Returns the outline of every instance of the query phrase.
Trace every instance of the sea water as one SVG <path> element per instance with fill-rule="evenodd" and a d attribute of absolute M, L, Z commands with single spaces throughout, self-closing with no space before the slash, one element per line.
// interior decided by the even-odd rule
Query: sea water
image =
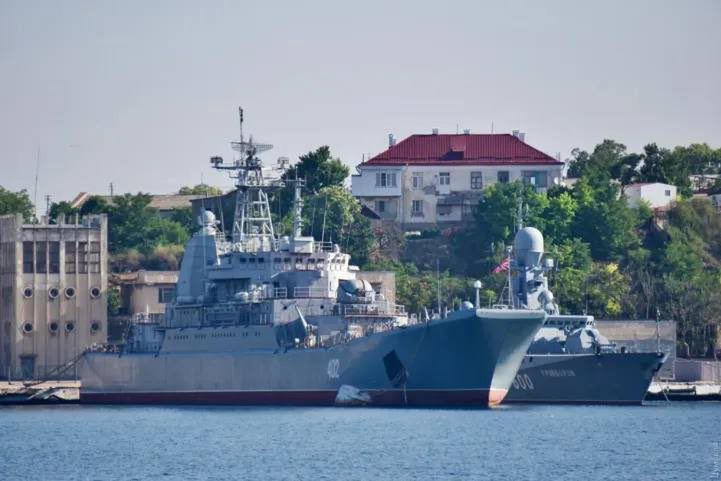
<path fill-rule="evenodd" d="M 437 409 L 324 408 L 173 407 L 29 406 L 0 408 L 0 480 L 375 480 L 616 480 L 721 480 L 721 403 L 649 403 L 643 406 L 510 406 L 487 410 Z"/>

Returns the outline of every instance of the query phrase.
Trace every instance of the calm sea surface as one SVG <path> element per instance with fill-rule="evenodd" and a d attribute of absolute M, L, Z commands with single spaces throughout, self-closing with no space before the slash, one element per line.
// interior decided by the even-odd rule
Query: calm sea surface
<path fill-rule="evenodd" d="M 69 406 L 0 408 L 0 480 L 215 480 L 238 479 L 263 480 L 408 480 L 445 479 L 578 480 L 710 480 L 721 479 L 721 403 L 654 403 L 641 407 L 541 406 L 511 407 L 489 410 L 455 410 L 318 408 L 137 407 L 103 407 Z"/>

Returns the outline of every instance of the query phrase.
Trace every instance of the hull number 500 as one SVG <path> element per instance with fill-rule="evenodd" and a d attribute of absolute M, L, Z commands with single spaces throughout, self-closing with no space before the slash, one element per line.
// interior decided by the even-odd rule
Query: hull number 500
<path fill-rule="evenodd" d="M 338 359 L 331 359 L 328 361 L 327 372 L 329 379 L 335 379 L 339 378 L 339 370 L 340 364 Z"/>
<path fill-rule="evenodd" d="M 528 374 L 517 374 L 513 381 L 513 388 L 523 390 L 534 390 L 534 386 L 532 381 Z"/>

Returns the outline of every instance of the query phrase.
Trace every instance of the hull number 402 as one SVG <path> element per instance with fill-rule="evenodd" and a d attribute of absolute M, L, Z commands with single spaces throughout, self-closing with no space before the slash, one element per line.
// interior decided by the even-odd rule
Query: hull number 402
<path fill-rule="evenodd" d="M 328 362 L 327 371 L 328 377 L 331 379 L 335 379 L 339 378 L 339 370 L 340 364 L 338 359 L 330 359 Z"/>

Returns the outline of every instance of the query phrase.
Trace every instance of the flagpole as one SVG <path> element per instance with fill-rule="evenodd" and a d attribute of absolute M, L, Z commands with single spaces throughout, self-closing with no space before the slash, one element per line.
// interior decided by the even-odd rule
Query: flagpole
<path fill-rule="evenodd" d="M 508 266 L 507 270 L 508 274 L 508 281 L 509 301 L 509 308 L 515 308 L 513 299 L 513 295 L 511 279 L 511 247 L 507 247 L 507 258 Z"/>

